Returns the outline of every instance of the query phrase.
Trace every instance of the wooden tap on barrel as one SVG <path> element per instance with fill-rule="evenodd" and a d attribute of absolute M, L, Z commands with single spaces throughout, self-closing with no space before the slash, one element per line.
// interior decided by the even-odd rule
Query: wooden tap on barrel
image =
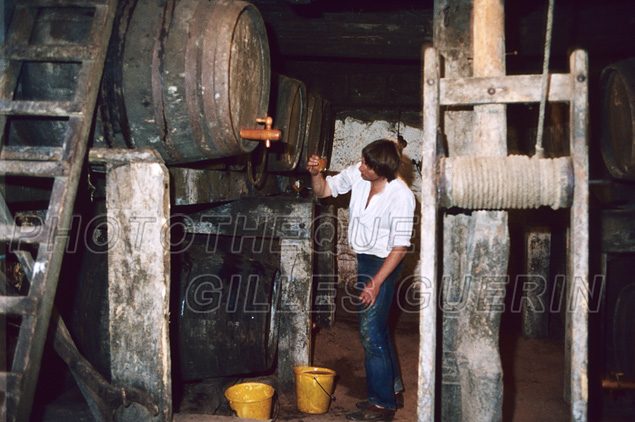
<path fill-rule="evenodd" d="M 256 122 L 265 124 L 265 129 L 240 129 L 240 136 L 245 139 L 265 141 L 267 149 L 268 147 L 269 149 L 271 141 L 278 141 L 281 136 L 281 131 L 277 129 L 272 129 L 273 119 L 268 115 L 265 119 L 257 118 Z"/>

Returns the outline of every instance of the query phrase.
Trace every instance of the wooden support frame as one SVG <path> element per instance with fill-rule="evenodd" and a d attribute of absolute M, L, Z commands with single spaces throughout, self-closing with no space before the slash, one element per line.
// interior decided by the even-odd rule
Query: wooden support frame
<path fill-rule="evenodd" d="M 468 86 L 461 95 L 461 104 L 483 104 L 482 90 L 494 86 L 487 94 L 493 99 L 487 103 L 524 102 L 517 99 L 527 98 L 527 92 L 540 92 L 539 78 L 523 77 L 507 77 L 441 80 L 438 53 L 434 48 L 427 48 L 424 54 L 423 74 L 424 132 L 422 151 L 422 232 L 431 234 L 421 238 L 421 280 L 422 298 L 420 312 L 420 350 L 419 365 L 418 422 L 435 421 L 435 410 L 436 314 L 438 269 L 437 264 L 438 254 L 436 245 L 439 219 L 437 139 L 439 135 L 442 106 L 456 105 L 456 98 L 447 92 L 462 91 L 455 88 Z M 588 310 L 589 236 L 588 214 L 589 208 L 588 164 L 588 58 L 586 52 L 577 49 L 570 57 L 570 73 L 559 77 L 552 75 L 550 97 L 570 102 L 570 147 L 574 178 L 574 195 L 570 213 L 570 220 L 567 261 L 567 309 L 565 357 L 565 397 L 570 403 L 570 416 L 572 421 L 585 422 L 588 417 Z M 513 81 L 530 82 L 534 87 L 520 86 L 517 91 Z M 504 85 L 505 89 L 499 92 L 495 87 Z M 555 96 L 551 97 L 552 91 L 562 93 Z M 529 97 L 540 100 L 538 94 Z"/>

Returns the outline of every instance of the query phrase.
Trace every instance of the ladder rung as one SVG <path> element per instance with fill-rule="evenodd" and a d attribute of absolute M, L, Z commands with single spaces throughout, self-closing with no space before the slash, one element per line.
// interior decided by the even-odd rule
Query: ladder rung
<path fill-rule="evenodd" d="M 0 58 L 27 61 L 40 61 L 53 62 L 57 61 L 64 62 L 79 62 L 89 60 L 93 60 L 96 54 L 96 49 L 82 45 L 6 45 L 0 48 Z"/>
<path fill-rule="evenodd" d="M 9 393 L 16 389 L 20 382 L 22 377 L 22 375 L 18 373 L 12 372 L 0 372 L 0 392 L 6 392 L 8 397 Z"/>
<path fill-rule="evenodd" d="M 6 315 L 19 315 L 32 316 L 36 315 L 37 309 L 40 301 L 36 298 L 27 296 L 0 296 L 0 313 Z"/>
<path fill-rule="evenodd" d="M 60 147 L 39 147 L 17 146 L 4 146 L 0 153 L 0 159 L 11 160 L 21 160 L 44 161 L 60 161 L 63 157 L 63 149 Z"/>
<path fill-rule="evenodd" d="M 0 100 L 0 114 L 7 115 L 36 116 L 66 117 L 75 114 L 81 114 L 81 103 L 73 101 L 28 101 L 22 100 L 18 101 L 4 100 Z"/>
<path fill-rule="evenodd" d="M 14 242 L 18 241 L 30 244 L 42 243 L 47 242 L 51 234 L 51 230 L 50 227 L 44 226 L 18 226 L 11 224 L 0 224 L 0 241 L 10 242 Z"/>
<path fill-rule="evenodd" d="M 0 160 L 0 175 L 16 175 L 38 177 L 57 177 L 66 176 L 69 171 L 69 164 L 63 161 L 43 161 L 11 160 Z"/>
<path fill-rule="evenodd" d="M 106 4 L 108 0 L 20 0 L 19 6 L 25 7 L 93 7 Z"/>

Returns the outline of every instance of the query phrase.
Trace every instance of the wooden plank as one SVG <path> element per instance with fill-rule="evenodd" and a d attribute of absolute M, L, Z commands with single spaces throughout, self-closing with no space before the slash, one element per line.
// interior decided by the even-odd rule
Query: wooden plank
<path fill-rule="evenodd" d="M 126 164 L 133 162 L 140 163 L 151 163 L 162 162 L 160 155 L 154 150 L 147 149 L 145 150 L 136 150 L 116 148 L 92 148 L 89 152 L 89 160 L 92 165 L 104 165 L 109 164 L 111 165 Z"/>
<path fill-rule="evenodd" d="M 432 42 L 432 14 L 429 8 L 424 8 L 420 5 L 415 5 L 409 10 L 373 11 L 373 5 L 364 6 L 364 12 L 344 10 L 333 12 L 326 10 L 315 16 L 302 16 L 285 2 L 271 2 L 259 0 L 255 2 L 270 30 L 272 42 L 282 55 L 324 57 L 400 59 L 412 60 L 420 57 L 422 45 L 430 46 Z"/>
<path fill-rule="evenodd" d="M 7 175 L 27 176 L 36 177 L 62 177 L 68 175 L 71 166 L 66 162 L 62 161 L 37 161 L 15 160 L 0 160 L 0 174 Z"/>
<path fill-rule="evenodd" d="M 437 296 L 436 285 L 438 276 L 437 272 L 438 208 L 436 166 L 437 154 L 437 131 L 440 116 L 439 99 L 439 83 L 440 79 L 438 53 L 434 48 L 425 49 L 424 58 L 423 101 L 424 107 L 424 138 L 422 148 L 421 223 L 421 233 L 429 233 L 425 236 L 421 236 L 420 269 L 421 296 L 430 298 L 420 304 L 420 319 L 419 328 L 420 336 L 418 374 L 418 396 L 417 417 L 419 422 L 427 421 L 431 422 L 435 420 L 436 337 L 436 330 Z"/>
<path fill-rule="evenodd" d="M 6 315 L 27 315 L 34 316 L 36 313 L 39 301 L 35 298 L 26 296 L 0 296 L 0 313 Z"/>
<path fill-rule="evenodd" d="M 0 100 L 0 114 L 5 115 L 38 116 L 63 117 L 67 117 L 73 114 L 80 114 L 82 111 L 81 104 L 73 101 L 22 101 Z"/>
<path fill-rule="evenodd" d="M 180 167 L 170 167 L 172 181 L 174 205 L 188 205 L 219 202 L 232 201 L 247 197 L 264 197 L 281 193 L 281 185 L 287 184 L 287 177 L 268 173 L 264 175 L 265 179 L 257 189 L 249 181 L 246 172 L 215 170 L 203 170 Z"/>
<path fill-rule="evenodd" d="M 185 232 L 194 233 L 236 236 L 264 237 L 295 239 L 310 239 L 312 222 L 310 216 L 303 211 L 308 201 L 290 197 L 286 198 L 274 197 L 272 198 L 246 198 L 242 200 L 231 202 L 200 213 L 191 214 L 183 220 Z"/>
<path fill-rule="evenodd" d="M 118 164 L 109 166 L 106 178 L 106 200 L 108 217 L 117 223 L 119 230 L 109 232 L 108 276 L 109 284 L 109 324 L 112 384 L 120 386 L 133 386 L 149 392 L 156 400 L 159 407 L 159 415 L 152 417 L 145 408 L 135 404 L 121 410 L 120 421 L 170 421 L 172 416 L 171 372 L 169 332 L 170 265 L 169 230 L 165 230 L 170 215 L 168 171 L 162 163 L 133 162 L 126 165 Z"/>
<path fill-rule="evenodd" d="M 43 243 L 49 240 L 53 232 L 52 227 L 42 226 L 19 226 L 11 224 L 0 224 L 0 241 L 13 242 L 22 242 L 26 244 L 34 244 Z"/>
<path fill-rule="evenodd" d="M 24 61 L 61 61 L 78 62 L 95 58 L 97 52 L 92 48 L 81 45 L 8 45 L 0 47 L 0 58 Z"/>
<path fill-rule="evenodd" d="M 45 161 L 50 161 L 61 160 L 63 157 L 63 150 L 59 147 L 41 147 L 19 146 L 4 146 L 0 152 L 0 159 L 7 160 Z"/>
<path fill-rule="evenodd" d="M 381 2 L 366 2 L 358 7 L 351 3 L 349 10 L 343 10 L 345 6 L 320 6 L 323 2 L 313 1 L 314 5 L 293 7 L 296 1 L 254 0 L 269 29 L 270 44 L 279 48 L 280 54 L 293 56 L 358 57 L 392 59 L 412 59 L 418 56 L 420 46 L 431 46 L 434 38 L 435 47 L 448 44 L 439 38 L 441 30 L 433 25 L 433 16 L 430 12 L 430 2 L 409 2 L 408 8 L 389 7 Z M 607 57 L 627 57 L 633 54 L 630 46 L 635 43 L 635 35 L 630 18 L 634 11 L 628 1 L 611 2 L 610 7 L 600 2 L 559 2 L 555 16 L 552 52 L 553 62 L 565 63 L 570 45 L 577 45 L 588 50 L 591 55 L 601 60 Z M 515 64 L 520 61 L 517 57 L 532 60 L 538 67 L 542 62 L 544 43 L 544 7 L 526 7 L 517 2 L 505 7 L 509 13 L 508 22 L 514 22 L 508 28 L 507 41 L 508 53 L 516 52 L 517 56 L 509 60 Z M 462 27 L 469 28 L 469 21 L 457 21 L 461 2 L 443 2 L 447 7 L 439 8 L 444 15 L 444 29 L 455 42 L 453 48 L 459 51 L 469 47 L 471 34 L 467 31 L 457 34 L 455 28 Z M 406 48 L 395 48 L 397 41 L 406 39 Z M 349 37 L 354 38 L 354 43 L 345 42 Z"/>
<path fill-rule="evenodd" d="M 442 106 L 515 103 L 522 103 L 539 102 L 542 96 L 540 82 L 541 75 L 512 75 L 508 76 L 477 77 L 471 78 L 441 79 L 440 100 Z M 567 102 L 571 99 L 572 82 L 569 74 L 551 74 L 550 79 L 548 102 Z"/>
<path fill-rule="evenodd" d="M 574 169 L 574 198 L 570 213 L 569 238 L 567 260 L 567 302 L 565 342 L 565 365 L 564 397 L 571 405 L 571 421 L 583 422 L 588 419 L 589 382 L 588 377 L 588 321 L 589 245 L 589 165 L 587 132 L 588 118 L 588 58 L 586 52 L 577 49 L 570 57 L 571 76 L 574 87 L 570 108 L 570 148 Z"/>

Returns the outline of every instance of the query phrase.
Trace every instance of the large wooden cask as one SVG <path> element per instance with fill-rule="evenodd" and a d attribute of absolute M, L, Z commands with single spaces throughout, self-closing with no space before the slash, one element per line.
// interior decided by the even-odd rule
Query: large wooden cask
<path fill-rule="evenodd" d="M 239 133 L 242 128 L 257 128 L 256 118 L 265 117 L 268 109 L 270 82 L 270 62 L 268 41 L 262 17 L 254 5 L 243 1 L 219 0 L 140 0 L 123 2 L 119 7 L 117 23 L 110 44 L 102 88 L 103 105 L 101 114 L 104 127 L 103 140 L 110 146 L 156 149 L 168 163 L 183 163 L 239 155 L 252 151 L 259 143 L 241 138 Z"/>

